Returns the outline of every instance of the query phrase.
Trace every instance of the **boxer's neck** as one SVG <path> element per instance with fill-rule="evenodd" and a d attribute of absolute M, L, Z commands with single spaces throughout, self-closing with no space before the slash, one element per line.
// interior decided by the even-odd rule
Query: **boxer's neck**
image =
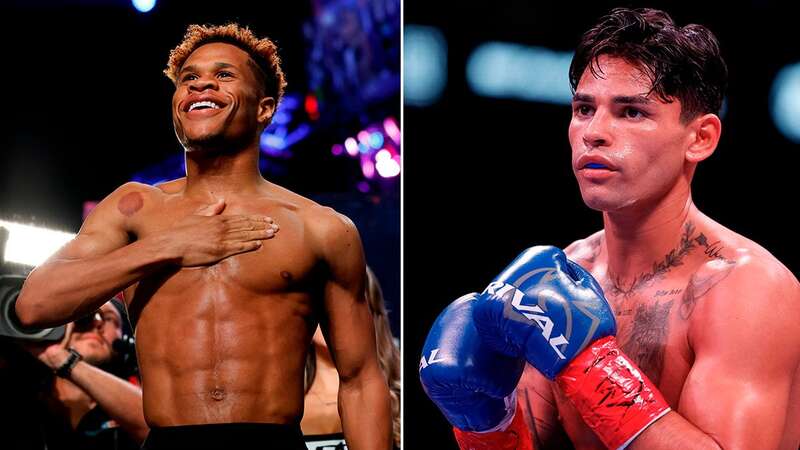
<path fill-rule="evenodd" d="M 185 194 L 191 196 L 206 197 L 210 194 L 214 196 L 244 194 L 254 192 L 265 183 L 259 171 L 259 156 L 258 149 L 248 149 L 233 153 L 224 153 L 186 152 L 186 173 L 187 171 Z"/>
<path fill-rule="evenodd" d="M 688 186 L 683 189 L 676 189 L 656 204 L 646 208 L 603 214 L 604 222 L 604 248 L 607 258 L 607 273 L 611 279 L 618 280 L 623 284 L 653 270 L 654 264 L 664 260 L 665 256 L 675 249 L 680 242 L 687 220 L 691 220 L 692 216 L 699 213 L 693 203 Z"/>

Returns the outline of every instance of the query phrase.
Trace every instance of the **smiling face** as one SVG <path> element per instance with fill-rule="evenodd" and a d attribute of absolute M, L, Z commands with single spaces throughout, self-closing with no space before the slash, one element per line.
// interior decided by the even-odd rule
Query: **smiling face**
<path fill-rule="evenodd" d="M 246 51 L 226 43 L 209 43 L 199 47 L 187 58 L 178 75 L 172 102 L 173 121 L 177 138 L 188 152 L 209 148 L 224 148 L 250 144 L 257 141 L 257 137 L 272 115 L 274 100 L 263 95 L 263 89 L 255 71 L 257 67 Z"/>
<path fill-rule="evenodd" d="M 115 340 L 122 337 L 122 319 L 120 313 L 109 301 L 101 307 L 90 319 L 77 321 L 68 344 L 82 355 L 84 360 L 93 365 L 98 365 L 108 362 L 112 356 L 112 345 Z"/>
<path fill-rule="evenodd" d="M 595 76 L 587 67 L 579 81 L 573 101 L 573 113 L 569 128 L 569 138 L 572 149 L 572 165 L 584 202 L 592 209 L 603 211 L 618 211 L 631 206 L 656 202 L 671 192 L 682 177 L 691 178 L 691 169 L 685 163 L 685 152 L 692 139 L 692 130 L 680 119 L 681 105 L 678 99 L 666 104 L 654 93 L 649 94 L 651 82 L 641 70 L 622 59 L 603 55 L 598 60 L 599 76 Z"/>

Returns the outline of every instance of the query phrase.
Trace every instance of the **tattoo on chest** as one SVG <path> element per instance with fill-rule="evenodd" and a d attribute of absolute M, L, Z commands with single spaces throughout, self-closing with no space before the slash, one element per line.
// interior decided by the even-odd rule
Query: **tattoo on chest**
<path fill-rule="evenodd" d="M 726 260 L 722 254 L 723 247 L 719 241 L 709 242 L 707 237 L 701 232 L 696 232 L 696 228 L 691 222 L 687 222 L 678 245 L 665 255 L 663 259 L 654 263 L 651 271 L 637 276 L 629 283 L 625 283 L 619 276 L 610 275 L 610 284 L 607 289 L 610 295 L 628 297 L 648 287 L 652 286 L 654 282 L 660 279 L 673 268 L 682 265 L 686 256 L 698 248 L 702 248 L 705 255 L 711 259 Z"/>
<path fill-rule="evenodd" d="M 674 300 L 663 303 L 657 301 L 653 304 L 640 303 L 637 307 L 629 333 L 629 337 L 621 346 L 624 352 L 634 360 L 642 370 L 654 383 L 658 384 L 663 366 L 665 348 L 669 329 L 669 316 Z"/>
<path fill-rule="evenodd" d="M 681 289 L 670 289 L 668 290 L 657 290 L 655 296 L 656 298 L 668 296 L 672 296 L 680 294 L 683 290 Z"/>

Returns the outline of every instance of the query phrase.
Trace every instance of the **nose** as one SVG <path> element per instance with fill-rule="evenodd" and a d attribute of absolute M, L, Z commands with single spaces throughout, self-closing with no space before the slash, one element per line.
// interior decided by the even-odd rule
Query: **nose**
<path fill-rule="evenodd" d="M 94 315 L 93 320 L 93 326 L 99 333 L 103 330 L 105 323 L 105 322 L 100 312 L 96 312 Z"/>
<path fill-rule="evenodd" d="M 610 146 L 612 141 L 611 126 L 611 115 L 599 108 L 593 115 L 584 130 L 583 141 L 587 148 L 591 148 L 607 146 Z"/>
<path fill-rule="evenodd" d="M 87 331 L 102 328 L 104 321 L 99 311 L 95 312 L 75 321 L 75 331 Z"/>
<path fill-rule="evenodd" d="M 199 77 L 189 82 L 189 88 L 190 91 L 202 92 L 208 89 L 216 90 L 218 87 L 218 83 L 216 77 Z"/>

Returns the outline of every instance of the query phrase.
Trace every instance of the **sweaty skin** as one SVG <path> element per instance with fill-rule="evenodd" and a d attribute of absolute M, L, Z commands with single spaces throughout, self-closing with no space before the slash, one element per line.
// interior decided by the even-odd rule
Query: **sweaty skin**
<path fill-rule="evenodd" d="M 692 202 L 689 185 L 696 163 L 713 153 L 719 133 L 719 121 L 712 115 L 701 116 L 686 124 L 679 122 L 680 102 L 664 103 L 649 94 L 649 81 L 633 65 L 603 55 L 599 61 L 604 77 L 598 78 L 586 71 L 577 88 L 569 132 L 575 173 L 586 205 L 603 212 L 604 229 L 567 247 L 566 253 L 598 279 L 615 314 L 621 348 L 657 386 L 673 410 L 644 431 L 628 449 L 769 449 L 796 450 L 800 441 L 800 332 L 795 323 L 800 314 L 800 286 L 790 271 L 758 244 L 728 229 L 701 213 Z M 537 449 L 573 447 L 577 449 L 603 449 L 602 444 L 555 385 L 527 365 L 518 389 L 520 401 Z M 599 157 L 608 170 L 584 168 Z"/>
<path fill-rule="evenodd" d="M 781 371 L 786 366 L 785 355 L 759 341 L 760 331 L 744 325 L 748 316 L 763 317 L 764 327 L 770 328 L 769 319 L 776 315 L 769 305 L 750 303 L 758 300 L 758 285 L 767 280 L 790 276 L 787 271 L 763 248 L 715 223 L 694 209 L 697 222 L 686 221 L 681 239 L 688 238 L 682 250 L 679 243 L 675 249 L 680 259 L 663 263 L 661 271 L 643 273 L 639 279 L 650 279 L 631 290 L 620 292 L 615 280 L 609 277 L 603 231 L 571 244 L 566 250 L 567 256 L 582 265 L 600 282 L 616 316 L 619 342 L 625 352 L 657 386 L 673 409 L 706 431 L 729 434 L 737 442 L 746 437 L 736 435 L 743 433 L 757 433 L 761 428 L 782 439 L 779 447 L 763 447 L 795 450 L 800 434 L 800 379 L 794 370 Z M 527 365 L 518 389 L 528 424 L 538 437 L 540 449 L 557 448 L 568 438 L 577 449 L 603 449 L 603 445 L 556 386 Z M 720 344 L 718 332 L 734 334 L 731 345 L 740 340 L 749 346 L 724 349 L 726 360 L 718 362 L 721 374 L 705 371 L 698 364 L 698 355 L 705 356 Z M 756 392 L 747 390 L 748 380 L 719 380 L 726 375 L 736 377 L 735 367 L 746 364 L 746 372 L 767 378 L 765 389 L 776 388 L 780 397 L 770 402 L 767 398 L 759 399 Z M 730 412 L 749 406 L 758 413 L 752 424 L 746 420 L 738 430 L 730 425 L 736 422 Z M 737 308 L 735 325 L 720 323 L 718 315 L 729 308 Z M 790 306 L 778 296 L 775 307 L 780 310 Z M 779 336 L 790 341 L 797 337 L 783 335 L 789 328 Z M 710 248 L 722 249 L 713 256 L 709 255 Z M 787 286 L 785 296 L 793 295 L 792 288 Z M 747 448 L 742 445 L 722 448 Z M 748 400 L 761 404 L 751 406 Z"/>
<path fill-rule="evenodd" d="M 187 58 L 178 76 L 172 102 L 174 129 L 186 152 L 187 177 L 154 187 L 128 182 L 104 199 L 86 220 L 78 236 L 30 274 L 16 304 L 17 315 L 26 326 L 47 326 L 79 318 L 122 289 L 136 336 L 143 391 L 144 415 L 149 427 L 239 422 L 297 424 L 303 413 L 303 372 L 306 352 L 317 324 L 322 328 L 339 376 L 339 408 L 347 444 L 353 450 L 390 447 L 389 390 L 377 360 L 372 319 L 365 295 L 366 268 L 360 239 L 353 223 L 343 216 L 263 179 L 258 169 L 259 137 L 274 111 L 275 99 L 265 95 L 249 54 L 232 44 L 212 42 L 199 47 Z M 211 101 L 216 107 L 191 108 Z"/>
<path fill-rule="evenodd" d="M 148 421 L 158 426 L 199 423 L 238 422 L 293 423 L 302 412 L 304 352 L 297 350 L 307 347 L 321 312 L 318 295 L 323 285 L 322 253 L 319 223 L 345 229 L 350 225 L 332 211 L 277 186 L 265 183 L 256 195 L 241 198 L 227 197 L 224 214 L 267 214 L 282 226 L 278 237 L 264 241 L 259 250 L 233 256 L 211 266 L 161 271 L 125 290 L 125 298 L 136 326 L 139 361 L 145 386 L 144 407 Z M 182 191 L 168 193 L 186 182 L 179 179 L 160 189 L 140 186 L 146 199 L 144 208 L 129 219 L 129 230 L 139 240 L 171 225 L 183 216 L 190 214 L 202 205 L 185 197 Z"/>

